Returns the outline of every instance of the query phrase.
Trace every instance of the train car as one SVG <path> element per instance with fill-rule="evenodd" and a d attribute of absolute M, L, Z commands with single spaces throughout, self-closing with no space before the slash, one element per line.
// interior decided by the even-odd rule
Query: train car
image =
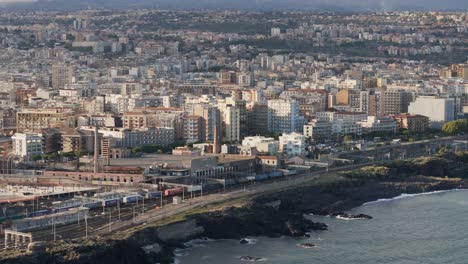
<path fill-rule="evenodd" d="M 265 180 L 269 178 L 269 175 L 265 173 L 263 174 L 259 174 L 255 176 L 255 180 L 258 181 L 260 181 Z"/>
<path fill-rule="evenodd" d="M 244 178 L 248 181 L 254 181 L 255 180 L 255 176 L 249 176 Z"/>
<path fill-rule="evenodd" d="M 28 217 L 34 217 L 46 215 L 52 213 L 48 210 L 42 210 L 38 211 L 32 212 L 28 214 Z"/>
<path fill-rule="evenodd" d="M 283 176 L 283 172 L 279 171 L 274 171 L 276 172 L 271 172 L 268 174 L 269 178 L 274 178 L 281 177 Z"/>
<path fill-rule="evenodd" d="M 183 188 L 175 188 L 173 189 L 166 189 L 164 192 L 164 196 L 171 196 L 179 194 L 182 194 L 183 192 Z"/>
<path fill-rule="evenodd" d="M 148 199 L 150 199 L 161 198 L 163 193 L 160 191 L 151 191 L 153 192 L 148 192 L 145 194 L 145 198 Z"/>
<path fill-rule="evenodd" d="M 67 207 L 57 208 L 52 209 L 52 212 L 55 213 L 65 212 L 68 211 L 73 208 L 78 207 L 76 206 L 71 206 Z"/>
<path fill-rule="evenodd" d="M 102 206 L 102 203 L 100 201 L 96 201 L 94 202 L 87 202 L 83 204 L 83 207 L 85 207 L 89 209 L 93 209 L 98 208 Z"/>
<path fill-rule="evenodd" d="M 114 198 L 110 199 L 106 199 L 102 201 L 102 206 L 106 207 L 118 205 L 117 204 L 122 201 L 121 200 L 120 198 Z"/>
<path fill-rule="evenodd" d="M 14 220 L 22 219 L 26 217 L 25 214 L 18 214 L 16 215 L 0 217 L 0 223 L 2 223 Z"/>
<path fill-rule="evenodd" d="M 139 201 L 143 199 L 143 197 L 139 195 L 129 195 L 131 196 L 127 196 L 123 197 L 123 203 L 127 203 L 125 204 L 132 203 L 137 203 L 135 202 Z"/>

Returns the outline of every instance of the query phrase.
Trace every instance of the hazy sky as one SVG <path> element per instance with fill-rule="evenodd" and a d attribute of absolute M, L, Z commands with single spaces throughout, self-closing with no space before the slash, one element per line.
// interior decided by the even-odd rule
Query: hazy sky
<path fill-rule="evenodd" d="M 299 9 L 303 8 L 308 9 L 357 10 L 406 10 L 423 9 L 427 10 L 456 9 L 468 9 L 468 0 L 0 0 L 0 4 L 25 3 L 37 2 L 31 6 L 38 6 L 46 8 L 63 7 L 92 7 L 123 7 L 127 6 L 142 7 L 150 6 L 155 7 L 186 8 L 197 8 L 201 7 L 210 8 L 231 8 L 248 9 L 252 8 L 269 9 Z"/>

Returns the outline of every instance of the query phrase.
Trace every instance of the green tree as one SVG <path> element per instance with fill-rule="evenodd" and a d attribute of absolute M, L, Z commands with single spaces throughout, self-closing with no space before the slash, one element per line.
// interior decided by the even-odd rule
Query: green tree
<path fill-rule="evenodd" d="M 457 135 L 463 133 L 468 133 L 468 120 L 466 119 L 462 119 L 464 120 L 459 120 L 448 122 L 443 125 L 442 130 L 445 134 L 450 135 Z"/>

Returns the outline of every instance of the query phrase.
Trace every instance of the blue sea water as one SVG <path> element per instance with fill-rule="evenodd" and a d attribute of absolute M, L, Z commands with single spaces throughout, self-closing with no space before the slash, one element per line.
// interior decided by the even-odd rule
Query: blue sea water
<path fill-rule="evenodd" d="M 328 264 L 442 264 L 468 264 L 468 191 L 450 191 L 416 195 L 404 195 L 394 199 L 371 202 L 349 212 L 353 214 L 362 213 L 375 217 L 370 220 L 343 220 L 319 216 L 309 216 L 312 220 L 323 222 L 329 225 L 329 231 L 313 232 L 309 239 L 296 239 L 287 237 L 277 238 L 269 238 L 263 237 L 253 238 L 251 244 L 241 244 L 237 241 L 231 240 L 195 241 L 190 242 L 191 247 L 176 251 L 177 256 L 176 262 L 183 264 L 229 264 L 250 263 L 238 259 L 242 256 L 251 256 L 263 259 L 258 263 L 285 264 L 309 264 L 313 263 Z M 317 245 L 317 248 L 305 249 L 297 246 L 297 243 L 309 242 Z"/>

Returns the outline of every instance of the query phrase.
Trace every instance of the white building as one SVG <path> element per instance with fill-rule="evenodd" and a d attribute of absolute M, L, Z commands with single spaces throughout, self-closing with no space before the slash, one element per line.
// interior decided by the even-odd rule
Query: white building
<path fill-rule="evenodd" d="M 299 109 L 299 105 L 297 101 L 290 99 L 278 99 L 274 100 L 268 100 L 268 128 L 269 132 L 274 133 L 290 133 L 303 130 L 304 118 L 300 114 Z"/>
<path fill-rule="evenodd" d="M 316 120 L 312 120 L 309 124 L 304 125 L 304 136 L 307 138 L 319 139 L 320 138 L 327 138 L 331 136 L 332 132 L 332 124 L 331 122 L 319 120 L 315 119 Z"/>
<path fill-rule="evenodd" d="M 305 154 L 306 150 L 306 139 L 304 135 L 297 133 L 292 133 L 288 134 L 283 134 L 283 135 L 279 137 L 279 151 L 285 154 L 290 157 L 295 156 L 300 156 Z"/>
<path fill-rule="evenodd" d="M 271 36 L 274 37 L 279 37 L 281 34 L 281 29 L 276 27 L 275 28 L 271 28 Z"/>
<path fill-rule="evenodd" d="M 366 121 L 364 121 L 358 122 L 366 133 L 377 132 L 381 132 L 392 133 L 396 132 L 398 126 L 395 120 L 391 118 L 387 117 L 377 118 L 379 117 L 373 116 L 369 116 Z"/>
<path fill-rule="evenodd" d="M 332 122 L 332 134 L 339 135 L 343 135 L 354 134 L 358 135 L 362 134 L 362 129 L 361 125 L 353 121 L 339 119 L 341 120 L 336 120 Z"/>
<path fill-rule="evenodd" d="M 455 120 L 455 100 L 452 98 L 439 98 L 435 96 L 418 96 L 414 102 L 410 103 L 408 112 L 413 115 L 417 115 L 417 114 L 429 117 L 432 128 L 441 128 L 444 123 Z"/>
<path fill-rule="evenodd" d="M 43 153 L 43 138 L 41 134 L 33 133 L 16 133 L 12 138 L 13 147 L 14 155 L 22 157 L 28 157 L 41 156 Z"/>
<path fill-rule="evenodd" d="M 260 152 L 264 153 L 268 153 L 271 155 L 273 155 L 277 153 L 279 147 L 279 143 L 273 138 L 269 138 L 261 136 L 254 136 L 250 137 L 246 137 L 242 142 L 242 146 L 254 147 Z"/>
<path fill-rule="evenodd" d="M 221 114 L 222 122 L 223 137 L 223 141 L 228 142 L 238 142 L 240 139 L 240 109 L 232 105 L 228 104 L 218 108 Z"/>
<path fill-rule="evenodd" d="M 136 129 L 132 130 L 124 128 L 99 128 L 98 133 L 104 137 L 110 137 L 115 139 L 118 147 L 129 148 L 144 146 L 148 145 L 165 146 L 172 145 L 175 141 L 175 132 L 174 128 L 158 127 L 153 128 L 144 128 Z M 80 130 L 87 131 L 94 131 L 94 127 L 81 127 Z"/>

